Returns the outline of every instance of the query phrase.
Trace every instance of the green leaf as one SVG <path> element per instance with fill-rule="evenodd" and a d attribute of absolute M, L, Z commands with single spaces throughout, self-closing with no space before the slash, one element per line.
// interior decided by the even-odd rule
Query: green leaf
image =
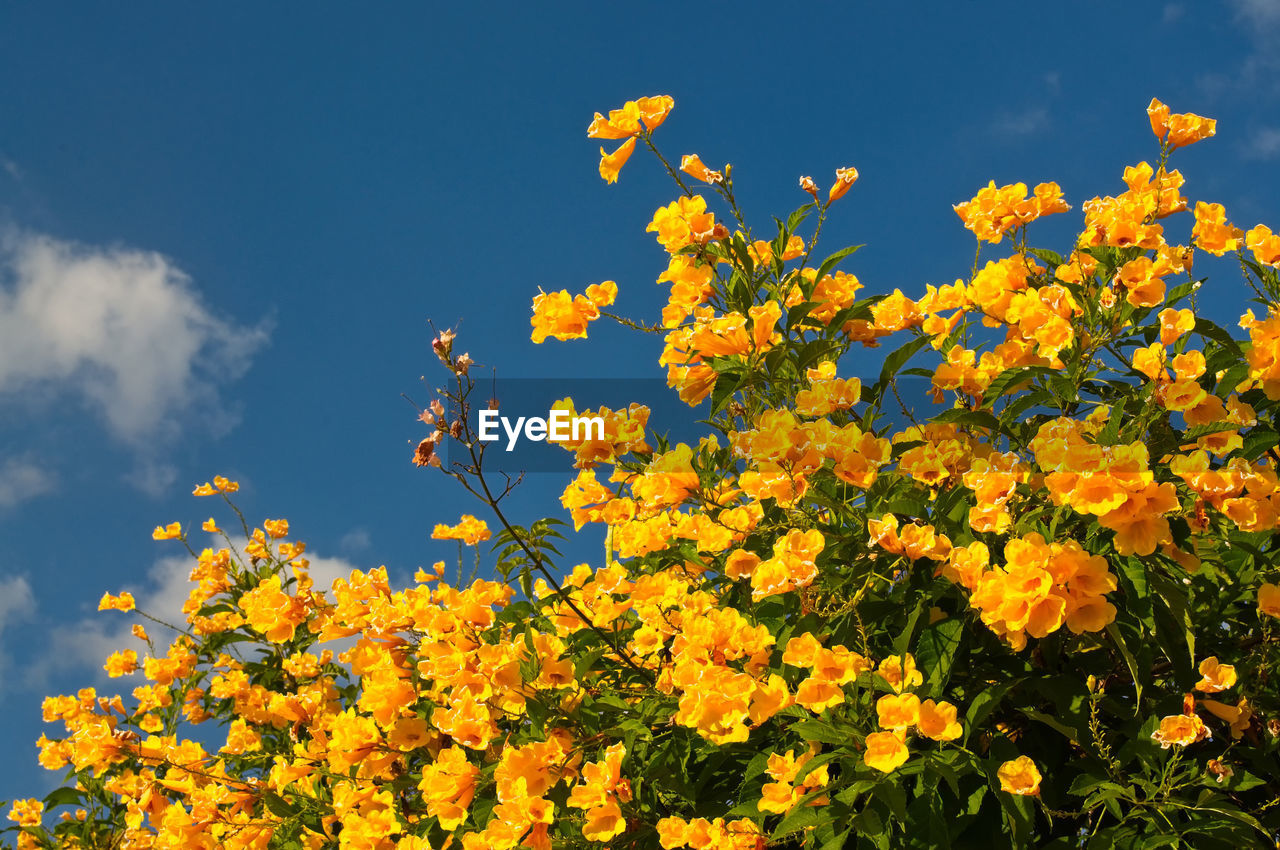
<path fill-rule="evenodd" d="M 955 424 L 963 426 L 969 429 L 976 428 L 998 433 L 1003 430 L 1000 421 L 990 412 L 986 410 L 969 410 L 961 408 L 955 408 L 944 411 L 931 418 L 932 422 L 942 424 Z"/>
<path fill-rule="evenodd" d="M 1202 336 L 1220 343 L 1239 357 L 1243 358 L 1243 354 L 1237 341 L 1225 330 L 1213 322 L 1205 318 L 1196 317 L 1194 331 Z"/>
<path fill-rule="evenodd" d="M 929 338 L 922 335 L 911 340 L 887 355 L 883 363 L 878 384 L 881 388 L 887 387 L 890 381 L 912 356 L 929 343 Z"/>
<path fill-rule="evenodd" d="M 1063 258 L 1059 254 L 1050 250 L 1031 248 L 1027 252 L 1049 265 L 1052 272 L 1052 268 L 1063 264 Z"/>
<path fill-rule="evenodd" d="M 788 730 L 801 736 L 804 740 L 839 745 L 849 744 L 853 736 L 847 732 L 841 732 L 826 721 L 814 718 L 802 721 L 791 725 Z"/>
<path fill-rule="evenodd" d="M 1182 680 L 1189 685 L 1196 669 L 1196 640 L 1194 626 L 1187 599 L 1176 582 L 1154 572 L 1148 576 L 1157 602 L 1154 611 L 1160 643 L 1166 654 L 1174 663 Z"/>
<path fill-rule="evenodd" d="M 840 250 L 831 255 L 819 266 L 815 280 L 820 280 L 834 268 L 840 261 L 854 253 L 862 247 L 862 245 L 850 246 Z"/>
<path fill-rule="evenodd" d="M 69 805 L 78 805 L 82 802 L 84 792 L 72 787 L 62 787 L 51 792 L 44 798 L 43 802 L 46 809 L 52 809 L 58 806 Z"/>
<path fill-rule="evenodd" d="M 1139 666 L 1133 654 L 1121 636 L 1116 623 L 1112 622 L 1105 627 L 1107 633 L 1122 655 L 1133 679 L 1135 688 L 1136 701 L 1140 706 L 1142 695 L 1142 679 Z"/>
<path fill-rule="evenodd" d="M 1234 454 L 1249 461 L 1255 461 L 1270 450 L 1280 444 L 1280 434 L 1273 430 L 1265 428 L 1254 428 L 1243 438 L 1243 447 Z"/>
<path fill-rule="evenodd" d="M 981 688 L 973 698 L 968 709 L 964 726 L 965 740 L 967 740 L 974 730 L 995 710 L 1006 695 L 1021 682 L 1020 678 L 1002 683 L 993 683 L 988 686 Z"/>
<path fill-rule="evenodd" d="M 789 234 L 794 233 L 797 228 L 802 224 L 816 206 L 816 202 L 810 202 L 800 207 L 791 213 L 786 222 L 786 232 Z"/>
<path fill-rule="evenodd" d="M 1134 556 L 1119 558 L 1119 575 L 1125 595 L 1125 608 L 1139 619 L 1146 628 L 1149 634 L 1154 634 L 1155 626 L 1152 610 L 1151 595 L 1148 588 L 1148 572 L 1145 560 Z"/>
<path fill-rule="evenodd" d="M 1038 377 L 1056 375 L 1057 370 L 1041 366 L 1016 366 L 1005 370 L 995 377 L 984 394 L 984 404 L 989 405 L 1016 387 L 1025 382 L 1031 381 Z"/>
<path fill-rule="evenodd" d="M 802 805 L 792 810 L 781 822 L 770 837 L 775 840 L 780 838 L 830 820 L 832 816 L 825 806 L 820 808 Z"/>
<path fill-rule="evenodd" d="M 714 416 L 730 404 L 734 397 L 734 393 L 746 383 L 746 377 L 742 373 L 726 373 L 718 374 L 711 396 L 711 409 L 710 416 Z"/>
<path fill-rule="evenodd" d="M 926 627 L 922 632 L 916 644 L 915 658 L 919 669 L 926 671 L 925 685 L 927 692 L 935 697 L 942 694 L 951 673 L 957 653 L 963 642 L 965 634 L 964 620 L 961 616 L 953 615 Z"/>

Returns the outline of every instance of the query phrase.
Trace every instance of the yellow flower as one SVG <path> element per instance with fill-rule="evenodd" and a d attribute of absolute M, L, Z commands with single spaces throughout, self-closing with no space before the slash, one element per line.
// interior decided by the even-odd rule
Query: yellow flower
<path fill-rule="evenodd" d="M 1040 784 L 1042 777 L 1035 763 L 1028 756 L 1019 756 L 1019 758 L 1003 763 L 997 771 L 997 775 L 1003 791 L 1021 796 L 1038 796 L 1040 792 Z"/>
<path fill-rule="evenodd" d="M 896 733 L 887 731 L 868 734 L 866 738 L 866 751 L 864 755 L 864 762 L 869 766 L 875 769 L 889 774 L 907 761 L 909 753 L 908 749 L 902 739 Z"/>
<path fill-rule="evenodd" d="M 957 707 L 945 701 L 936 703 L 932 700 L 927 700 L 920 704 L 917 729 L 920 734 L 938 741 L 947 741 L 954 740 L 962 734 L 962 726 L 957 720 Z"/>
<path fill-rule="evenodd" d="M 1180 714 L 1163 717 L 1156 731 L 1150 736 L 1166 750 L 1170 745 L 1186 746 L 1211 737 L 1209 730 L 1197 715 Z"/>
<path fill-rule="evenodd" d="M 1251 724 L 1253 713 L 1253 709 L 1246 698 L 1241 698 L 1235 707 L 1213 700 L 1204 700 L 1201 704 L 1211 713 L 1228 724 L 1232 738 L 1236 740 L 1240 739 Z"/>
<path fill-rule="evenodd" d="M 182 533 L 180 523 L 175 522 L 165 526 L 157 526 L 153 531 L 153 540 L 159 540 L 180 539 Z"/>
<path fill-rule="evenodd" d="M 674 100 L 671 96 L 662 95 L 658 96 L 647 96 L 639 98 L 636 102 L 637 110 L 641 119 L 648 130 L 653 131 L 664 122 L 674 106 Z"/>
<path fill-rule="evenodd" d="M 233 493 L 238 491 L 240 485 L 236 481 L 231 481 L 222 476 L 215 476 L 213 480 L 213 485 L 220 493 Z"/>
<path fill-rule="evenodd" d="M 491 533 L 485 522 L 469 514 L 464 514 L 457 525 L 452 527 L 441 524 L 436 525 L 431 535 L 432 539 L 445 540 L 459 540 L 468 545 L 475 545 L 480 542 L 490 539 Z"/>
<path fill-rule="evenodd" d="M 1210 656 L 1199 664 L 1199 670 L 1203 678 L 1195 685 L 1195 689 L 1208 693 L 1216 693 L 1227 689 L 1235 685 L 1237 681 L 1237 675 L 1234 666 L 1220 664 L 1216 656 Z"/>
<path fill-rule="evenodd" d="M 1265 614 L 1272 617 L 1280 618 L 1280 586 L 1269 583 L 1263 583 L 1258 589 L 1258 611 L 1260 615 Z"/>
<path fill-rule="evenodd" d="M 1190 113 L 1171 114 L 1168 106 L 1153 97 L 1147 109 L 1152 131 L 1162 142 L 1166 137 L 1171 148 L 1182 147 L 1213 136 L 1216 132 L 1216 121 Z"/>
<path fill-rule="evenodd" d="M 586 295 L 571 296 L 566 289 L 551 293 L 539 293 L 533 300 L 532 332 L 531 338 L 534 343 L 540 344 L 549 336 L 559 340 L 586 338 L 588 324 L 599 318 L 599 308 Z"/>
<path fill-rule="evenodd" d="M 613 152 L 607 154 L 602 146 L 600 150 L 601 158 L 599 166 L 600 175 L 608 184 L 616 183 L 620 170 L 632 154 L 635 148 L 635 137 L 633 136 L 621 145 Z"/>
<path fill-rule="evenodd" d="M 1246 245 L 1254 254 L 1256 261 L 1260 264 L 1275 267 L 1280 267 L 1280 234 L 1274 234 L 1268 226 L 1259 224 L 1246 233 Z"/>
<path fill-rule="evenodd" d="M 35 798 L 15 800 L 7 819 L 17 822 L 22 827 L 40 827 L 44 804 Z"/>
<path fill-rule="evenodd" d="M 922 674 L 917 670 L 913 656 L 909 653 L 902 656 L 892 656 L 883 660 L 876 671 L 893 689 L 896 693 L 900 693 L 905 689 L 920 685 L 923 681 Z"/>
<path fill-rule="evenodd" d="M 117 610 L 125 612 L 135 610 L 135 601 L 133 595 L 127 591 L 121 593 L 117 596 L 113 596 L 108 593 L 103 595 L 99 604 L 98 610 Z"/>
<path fill-rule="evenodd" d="M 218 492 L 211 483 L 206 482 L 196 487 L 193 492 L 193 496 L 208 496 L 216 494 Z"/>
<path fill-rule="evenodd" d="M 841 168 L 836 170 L 836 181 L 829 190 L 828 204 L 832 203 L 842 197 L 859 177 L 857 169 L 853 167 Z"/>
<path fill-rule="evenodd" d="M 104 668 L 110 678 L 116 678 L 131 674 L 138 668 L 138 657 L 136 651 L 132 649 L 113 653 L 107 658 Z"/>
<path fill-rule="evenodd" d="M 723 176 L 721 172 L 709 169 L 696 154 L 683 155 L 680 170 L 700 181 L 711 184 L 723 182 Z"/>
<path fill-rule="evenodd" d="M 601 283 L 589 285 L 585 291 L 586 297 L 598 307 L 604 307 L 612 305 L 616 299 L 618 291 L 616 281 L 607 280 Z"/>
<path fill-rule="evenodd" d="M 879 725 L 883 728 L 895 731 L 905 730 L 919 722 L 921 705 L 919 698 L 912 694 L 908 693 L 900 695 L 885 695 L 880 697 L 876 705 Z"/>
<path fill-rule="evenodd" d="M 283 538 L 288 535 L 289 526 L 287 519 L 282 519 L 278 520 L 268 520 L 264 521 L 263 528 L 269 536 L 275 539 Z"/>

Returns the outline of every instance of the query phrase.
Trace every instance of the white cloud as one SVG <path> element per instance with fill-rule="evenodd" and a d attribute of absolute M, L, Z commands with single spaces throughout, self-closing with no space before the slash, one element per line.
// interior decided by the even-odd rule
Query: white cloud
<path fill-rule="evenodd" d="M 0 694 L 10 682 L 9 670 L 11 659 L 3 644 L 3 634 L 6 629 L 18 623 L 29 620 L 35 609 L 35 599 L 29 583 L 23 575 L 0 576 Z"/>
<path fill-rule="evenodd" d="M 353 529 L 345 534 L 339 539 L 338 546 L 342 551 L 351 553 L 360 552 L 367 550 L 371 547 L 372 543 L 369 532 L 362 527 Z"/>
<path fill-rule="evenodd" d="M 179 415 L 195 409 L 218 410 L 216 383 L 243 373 L 252 354 L 267 338 L 267 326 L 239 327 L 215 315 L 204 305 L 187 275 L 158 253 L 131 249 L 86 247 L 35 233 L 10 233 L 0 244 L 0 396 L 34 390 L 67 392 L 79 396 L 104 419 L 109 432 L 121 440 L 138 446 L 173 429 Z"/>
<path fill-rule="evenodd" d="M 1162 23 L 1167 24 L 1171 24 L 1182 18 L 1185 12 L 1185 8 L 1182 3 L 1174 2 L 1164 5 L 1162 12 Z"/>
<path fill-rule="evenodd" d="M 171 464 L 161 463 L 148 458 L 143 458 L 137 468 L 125 476 L 125 480 L 141 491 L 153 497 L 158 498 L 168 494 L 178 477 L 178 469 Z"/>
<path fill-rule="evenodd" d="M 993 129 L 998 135 L 1023 137 L 1032 135 L 1046 129 L 1049 124 L 1049 114 L 1047 109 L 1043 107 L 1034 107 L 1018 113 L 1009 113 L 998 118 L 993 125 Z"/>
<path fill-rule="evenodd" d="M 1241 19 L 1247 24 L 1255 28 L 1264 29 L 1280 26 L 1280 5 L 1274 0 L 1232 0 L 1232 4 L 1235 8 L 1237 17 Z"/>
<path fill-rule="evenodd" d="M 20 166 L 13 160 L 1 153 L 0 154 L 0 167 L 16 182 L 21 183 L 25 176 L 24 172 Z"/>
<path fill-rule="evenodd" d="M 0 578 L 0 632 L 17 622 L 27 619 L 34 609 L 35 601 L 30 585 L 25 577 L 16 575 Z"/>
<path fill-rule="evenodd" d="M 52 491 L 56 484 L 54 475 L 26 457 L 10 457 L 0 463 L 0 508 L 7 508 Z M 4 601 L 0 599 L 0 606 Z"/>
<path fill-rule="evenodd" d="M 159 652 L 163 652 L 177 633 L 132 614 L 107 611 L 97 612 L 77 623 L 54 628 L 47 638 L 48 652 L 27 670 L 26 685 L 32 688 L 40 688 L 51 671 L 73 672 L 90 671 L 100 681 L 106 678 L 102 665 L 109 654 L 126 649 L 136 649 L 140 658 L 147 653 L 146 645 L 130 634 L 133 622 L 143 622 Z M 133 592 L 138 610 L 166 623 L 181 625 L 186 621 L 182 608 L 194 586 L 189 579 L 195 561 L 189 556 L 174 556 L 158 560 L 148 572 L 146 580 L 136 585 L 102 589 L 116 594 L 124 589 Z M 356 566 L 341 558 L 313 557 L 309 551 L 310 571 L 316 589 L 329 590 L 336 578 L 347 578 Z M 347 645 L 336 641 L 322 645 L 337 652 Z M 243 552 L 243 540 L 232 540 L 235 550 Z M 216 548 L 225 543 L 211 539 L 210 546 Z M 136 674 L 123 681 L 132 681 L 141 675 Z"/>
<path fill-rule="evenodd" d="M 1280 156 L 1280 128 L 1265 128 L 1256 132 L 1248 142 L 1244 152 L 1246 158 L 1255 159 L 1270 159 Z"/>

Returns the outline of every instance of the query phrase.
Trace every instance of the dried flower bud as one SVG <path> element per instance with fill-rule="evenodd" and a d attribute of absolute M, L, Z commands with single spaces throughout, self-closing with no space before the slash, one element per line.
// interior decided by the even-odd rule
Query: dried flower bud
<path fill-rule="evenodd" d="M 440 459 L 435 454 L 436 442 L 432 439 L 428 438 L 421 441 L 416 448 L 413 458 L 413 463 L 417 466 L 440 466 Z"/>

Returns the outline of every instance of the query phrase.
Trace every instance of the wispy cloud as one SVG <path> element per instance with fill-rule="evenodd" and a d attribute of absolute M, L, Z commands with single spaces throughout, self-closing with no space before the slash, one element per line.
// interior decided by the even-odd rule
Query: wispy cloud
<path fill-rule="evenodd" d="M 0 166 L 6 174 L 16 182 L 21 183 L 25 176 L 23 169 L 19 166 L 17 162 L 0 152 Z"/>
<path fill-rule="evenodd" d="M 1259 159 L 1263 160 L 1272 159 L 1280 156 L 1280 128 L 1264 128 L 1255 132 L 1246 145 L 1242 155 L 1249 159 Z"/>
<path fill-rule="evenodd" d="M 29 457 L 9 457 L 0 463 L 0 508 L 7 508 L 55 490 L 56 480 L 52 473 L 36 463 Z"/>
<path fill-rule="evenodd" d="M 345 534 L 339 539 L 338 546 L 341 551 L 349 553 L 355 553 L 362 552 L 369 549 L 372 542 L 369 532 L 362 527 L 353 529 Z"/>
<path fill-rule="evenodd" d="M 1271 29 L 1280 28 L 1280 5 L 1273 0 L 1231 0 L 1231 5 L 1235 8 L 1237 17 L 1252 27 L 1263 29 Z"/>
<path fill-rule="evenodd" d="M 6 691 L 11 680 L 9 669 L 12 664 L 12 659 L 4 644 L 5 631 L 15 625 L 29 620 L 34 612 L 35 598 L 29 583 L 25 577 L 20 575 L 0 576 L 0 693 Z"/>
<path fill-rule="evenodd" d="M 991 127 L 995 133 L 1002 136 L 1024 137 L 1034 135 L 1048 128 L 1049 124 L 1049 113 L 1046 107 L 1033 107 L 1022 111 L 1014 113 L 1007 113 L 998 117 Z"/>
<path fill-rule="evenodd" d="M 140 446 L 174 430 L 182 413 L 193 410 L 219 411 L 217 384 L 242 373 L 268 336 L 265 322 L 246 328 L 215 314 L 203 301 L 187 275 L 161 254 L 133 249 L 88 247 L 32 233 L 9 233 L 0 244 L 0 397 L 30 390 L 62 392 L 79 398 L 104 421 L 108 432 L 124 443 Z"/>
<path fill-rule="evenodd" d="M 1165 24 L 1170 24 L 1175 22 L 1182 18 L 1186 10 L 1184 4 L 1177 2 L 1173 2 L 1165 5 L 1162 10 L 1161 20 Z"/>

